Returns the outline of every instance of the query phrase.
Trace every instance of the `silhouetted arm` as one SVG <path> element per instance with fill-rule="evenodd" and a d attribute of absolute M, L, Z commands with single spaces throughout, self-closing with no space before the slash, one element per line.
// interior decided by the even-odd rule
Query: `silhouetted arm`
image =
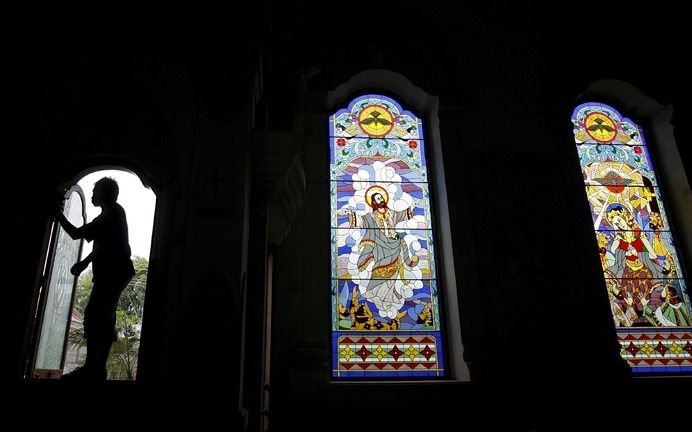
<path fill-rule="evenodd" d="M 56 218 L 61 226 L 70 237 L 74 240 L 84 238 L 80 234 L 80 230 L 76 227 L 70 222 L 69 222 L 61 211 L 57 211 L 56 214 Z"/>
<path fill-rule="evenodd" d="M 77 262 L 70 270 L 71 274 L 75 275 L 76 276 L 83 272 L 93 260 L 94 256 L 94 252 L 92 250 L 92 253 L 91 253 L 81 261 Z"/>
<path fill-rule="evenodd" d="M 106 215 L 105 211 L 100 215 L 95 218 L 92 222 L 86 223 L 81 227 L 75 227 L 64 215 L 61 211 L 57 211 L 55 217 L 65 231 L 73 240 L 84 239 L 90 242 L 95 239 L 103 235 L 102 233 L 112 225 L 112 217 Z"/>

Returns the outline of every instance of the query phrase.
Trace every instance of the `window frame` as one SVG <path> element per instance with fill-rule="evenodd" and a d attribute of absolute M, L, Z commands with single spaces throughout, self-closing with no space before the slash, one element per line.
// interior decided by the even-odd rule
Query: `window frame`
<path fill-rule="evenodd" d="M 652 99 L 631 84 L 617 80 L 602 80 L 591 84 L 571 105 L 570 118 L 578 106 L 589 103 L 606 105 L 613 109 L 623 118 L 629 119 L 637 126 L 647 148 L 651 167 L 656 177 L 661 205 L 665 208 L 670 232 L 675 240 L 675 245 L 680 267 L 680 277 L 688 284 L 692 241 L 692 217 L 685 218 L 684 213 L 692 216 L 692 200 L 689 200 L 689 185 L 673 134 L 672 115 L 672 106 L 663 106 Z M 635 371 L 627 364 L 634 378 L 670 376 L 679 377 L 690 376 L 692 372 L 686 371 L 679 372 L 661 371 L 648 372 L 644 371 Z M 573 132 L 571 132 L 571 143 L 576 146 Z M 582 176 L 582 166 L 579 162 L 579 172 Z M 594 237 L 596 232 L 591 224 Z M 689 286 L 687 286 L 689 299 Z M 615 335 L 617 339 L 617 326 Z M 626 359 L 621 357 L 626 364 Z"/>
<path fill-rule="evenodd" d="M 359 73 L 327 94 L 327 120 L 334 113 L 350 104 L 355 98 L 368 94 L 376 94 L 390 97 L 401 105 L 403 109 L 416 115 L 422 122 L 424 131 L 425 151 L 433 239 L 436 244 L 436 269 L 441 322 L 440 333 L 443 338 L 444 362 L 446 376 L 438 378 L 422 377 L 401 377 L 397 379 L 406 383 L 431 381 L 438 382 L 442 381 L 463 382 L 470 381 L 469 370 L 463 355 L 463 345 L 461 337 L 460 309 L 458 299 L 459 292 L 454 271 L 454 262 L 444 170 L 438 113 L 439 99 L 435 96 L 431 96 L 398 73 L 385 70 L 372 70 Z M 375 379 L 371 378 L 346 380 L 332 377 L 332 366 L 330 353 L 330 382 L 337 383 L 371 382 L 379 384 L 397 382 L 396 378 Z M 332 330 L 330 325 L 328 345 L 331 353 Z M 329 136 L 327 136 L 325 153 L 330 153 Z M 328 323 L 332 322 L 330 305 Z"/>

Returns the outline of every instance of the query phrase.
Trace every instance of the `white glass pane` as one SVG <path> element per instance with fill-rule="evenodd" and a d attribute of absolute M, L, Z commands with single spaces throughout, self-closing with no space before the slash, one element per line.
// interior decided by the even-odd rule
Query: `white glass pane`
<path fill-rule="evenodd" d="M 60 369 L 73 292 L 75 277 L 70 273 L 70 269 L 79 259 L 80 241 L 71 239 L 63 229 L 59 228 L 57 237 L 53 263 L 48 281 L 47 295 L 37 353 L 35 369 Z M 69 199 L 65 200 L 64 214 L 71 223 L 78 227 L 83 225 L 83 202 L 80 194 L 76 191 L 71 193 Z"/>

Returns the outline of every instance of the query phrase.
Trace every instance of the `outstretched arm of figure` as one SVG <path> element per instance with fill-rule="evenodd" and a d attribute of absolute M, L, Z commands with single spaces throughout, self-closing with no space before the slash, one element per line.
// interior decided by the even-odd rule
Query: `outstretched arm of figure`
<path fill-rule="evenodd" d="M 615 253 L 619 246 L 620 242 L 620 240 L 616 237 L 613 242 L 611 246 L 611 252 L 614 253 Z"/>
<path fill-rule="evenodd" d="M 57 220 L 68 235 L 74 240 L 83 238 L 80 236 L 79 229 L 69 222 L 60 209 L 58 209 L 55 214 Z"/>
<path fill-rule="evenodd" d="M 74 240 L 82 238 L 77 227 L 67 220 L 63 213 L 63 207 L 65 200 L 66 191 L 69 190 L 72 184 L 68 182 L 62 182 L 57 189 L 58 194 L 54 195 L 56 199 L 55 204 L 54 217 L 60 224 L 66 233 Z"/>
<path fill-rule="evenodd" d="M 414 201 L 412 205 L 407 211 L 408 220 L 409 219 L 413 219 L 413 215 L 414 209 L 420 205 L 420 202 L 418 201 Z"/>
<path fill-rule="evenodd" d="M 354 228 L 359 225 L 358 224 L 358 219 L 357 214 L 353 211 L 346 208 L 342 208 L 337 211 L 337 215 L 342 216 L 348 216 L 349 220 L 349 226 L 353 228 Z"/>
<path fill-rule="evenodd" d="M 395 225 L 401 222 L 413 219 L 414 214 L 413 213 L 414 209 L 419 205 L 419 201 L 413 201 L 412 205 L 401 211 L 390 210 L 393 215 L 393 221 Z"/>

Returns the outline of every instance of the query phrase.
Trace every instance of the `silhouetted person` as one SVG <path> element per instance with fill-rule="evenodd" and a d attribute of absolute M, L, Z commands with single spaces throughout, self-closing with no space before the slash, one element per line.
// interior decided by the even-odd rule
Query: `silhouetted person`
<path fill-rule="evenodd" d="M 84 315 L 84 333 L 87 343 L 87 357 L 84 365 L 63 378 L 95 381 L 105 380 L 107 375 L 106 364 L 112 343 L 118 338 L 115 330 L 116 318 L 116 309 L 120 295 L 135 273 L 130 256 L 131 252 L 128 240 L 128 229 L 125 211 L 116 201 L 119 191 L 118 183 L 112 178 L 104 177 L 94 184 L 92 203 L 103 210 L 93 221 L 78 228 L 71 224 L 61 212 L 57 212 L 57 219 L 68 235 L 74 239 L 94 240 L 93 251 L 85 259 L 75 264 L 70 271 L 76 276 L 87 268 L 88 264 L 92 262 L 93 288 Z"/>

